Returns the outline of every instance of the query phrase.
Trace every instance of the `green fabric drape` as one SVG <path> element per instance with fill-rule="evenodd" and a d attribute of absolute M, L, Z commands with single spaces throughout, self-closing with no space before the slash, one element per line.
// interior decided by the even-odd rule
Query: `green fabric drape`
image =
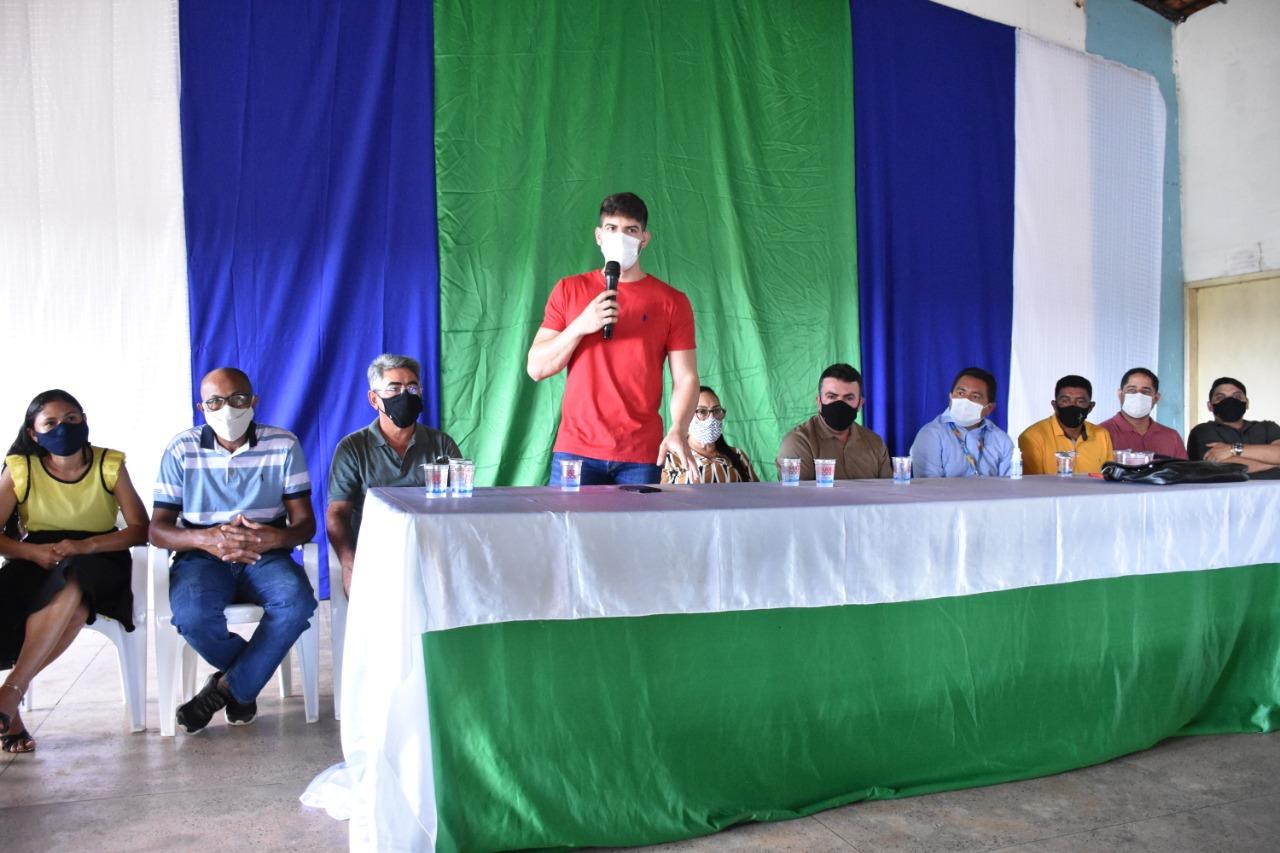
<path fill-rule="evenodd" d="M 581 845 L 638 845 L 706 834 L 742 821 L 785 819 L 864 799 L 884 799 L 1040 776 L 1097 763 L 1152 746 L 1172 734 L 1273 731 L 1280 723 L 1280 565 L 1106 579 L 897 604 L 564 621 L 533 621 L 460 628 L 423 635 L 441 851 L 517 849 Z"/>
<path fill-rule="evenodd" d="M 689 294 L 696 315 L 700 375 L 718 390 L 727 409 L 726 437 L 749 453 L 768 479 L 781 434 L 815 410 L 817 375 L 831 361 L 859 362 L 849 6 L 842 0 L 703 2 L 661 0 L 626 6 L 602 2 L 435 0 L 436 163 L 440 253 L 442 423 L 476 465 L 479 485 L 546 483 L 564 376 L 535 383 L 524 372 L 527 349 L 540 323 L 546 298 L 558 278 L 603 265 L 591 233 L 602 196 L 630 189 L 649 204 L 652 243 L 642 257 L 644 269 Z"/>

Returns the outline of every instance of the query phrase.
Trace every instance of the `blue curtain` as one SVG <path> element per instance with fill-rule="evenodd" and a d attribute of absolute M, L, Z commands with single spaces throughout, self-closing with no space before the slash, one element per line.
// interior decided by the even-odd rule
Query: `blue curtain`
<path fill-rule="evenodd" d="M 422 361 L 427 421 L 439 424 L 438 275 L 433 148 L 431 3 L 427 0 L 296 0 L 184 0 L 180 7 L 181 109 L 193 387 L 210 368 L 234 364 L 249 373 L 261 398 L 257 420 L 296 431 L 304 445 L 314 486 L 313 503 L 322 532 L 329 458 L 339 438 L 375 417 L 366 400 L 365 368 L 383 350 L 412 354 Z"/>
<path fill-rule="evenodd" d="M 954 374 L 967 365 L 983 367 L 997 376 L 999 406 L 992 419 L 1004 427 L 1012 330 L 1015 30 L 923 0 L 852 0 L 859 287 L 866 424 L 884 437 L 892 453 L 905 455 L 919 427 L 943 410 Z"/>

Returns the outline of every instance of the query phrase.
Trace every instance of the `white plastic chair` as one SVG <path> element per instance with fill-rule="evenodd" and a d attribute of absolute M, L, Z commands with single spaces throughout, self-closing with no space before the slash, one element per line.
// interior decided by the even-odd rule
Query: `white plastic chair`
<path fill-rule="evenodd" d="M 128 707 L 132 732 L 140 732 L 146 729 L 147 613 L 147 581 L 148 547 L 144 545 L 130 549 L 132 561 L 131 578 L 134 632 L 127 632 L 121 623 L 100 613 L 94 623 L 85 627 L 106 636 L 116 647 L 124 704 Z M 29 685 L 23 701 L 23 708 L 34 708 L 36 679 Z"/>
<path fill-rule="evenodd" d="M 160 731 L 162 736 L 175 736 L 177 706 L 194 695 L 197 655 L 173 626 L 169 594 L 170 553 L 167 549 L 151 548 L 151 584 L 154 603 Z M 292 695 L 291 655 L 297 652 L 302 673 L 305 717 L 308 723 L 318 722 L 319 715 L 319 620 L 317 611 L 278 669 L 280 693 L 282 699 Z M 232 604 L 225 609 L 228 625 L 256 624 L 263 618 L 263 609 L 256 604 Z M 318 546 L 313 542 L 302 546 L 304 570 L 314 593 L 318 588 Z"/>
<path fill-rule="evenodd" d="M 348 601 L 343 587 L 341 566 L 333 546 L 328 547 L 331 638 L 334 704 L 334 719 L 341 721 L 341 692 L 343 650 L 345 635 L 345 620 Z"/>

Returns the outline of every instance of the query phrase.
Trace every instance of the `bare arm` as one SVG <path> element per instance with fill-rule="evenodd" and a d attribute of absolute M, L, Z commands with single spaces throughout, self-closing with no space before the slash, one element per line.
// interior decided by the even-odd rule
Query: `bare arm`
<path fill-rule="evenodd" d="M 1235 456 L 1233 450 L 1234 445 L 1220 442 L 1211 442 L 1206 445 L 1204 459 L 1219 462 L 1234 462 L 1247 464 L 1250 472 L 1263 470 L 1280 465 L 1280 441 L 1267 444 L 1245 444 L 1242 456 Z"/>
<path fill-rule="evenodd" d="M 696 350 L 689 349 L 670 352 L 668 358 L 672 379 L 672 390 L 670 402 L 671 425 L 658 450 L 656 464 L 662 465 L 667 453 L 677 456 L 682 467 L 688 468 L 693 458 L 687 443 L 687 433 L 698 398 L 700 385 L 697 371 Z"/>
<path fill-rule="evenodd" d="M 149 527 L 149 539 L 155 546 L 175 552 L 198 550 L 206 551 L 219 559 L 223 559 L 221 527 L 203 528 L 185 528 L 178 525 L 178 511 L 156 506 Z"/>
<path fill-rule="evenodd" d="M 349 598 L 355 551 L 355 547 L 351 531 L 351 521 L 355 504 L 349 501 L 329 501 L 326 510 L 326 530 L 329 542 L 338 558 L 342 571 L 343 588 Z"/>
<path fill-rule="evenodd" d="M 52 545 L 39 545 L 21 542 L 6 535 L 0 535 L 0 556 L 10 559 L 18 559 L 31 561 L 47 569 L 52 568 L 61 559 L 53 550 Z M 7 521 L 17 506 L 16 492 L 10 471 L 6 468 L 0 475 L 0 525 Z"/>
<path fill-rule="evenodd" d="M 565 368 L 579 343 L 584 337 L 599 331 L 608 323 L 616 322 L 618 314 L 617 292 L 604 290 L 589 302 L 581 314 L 561 332 L 543 327 L 538 330 L 527 356 L 527 372 L 534 381 L 540 381 L 556 374 Z"/>

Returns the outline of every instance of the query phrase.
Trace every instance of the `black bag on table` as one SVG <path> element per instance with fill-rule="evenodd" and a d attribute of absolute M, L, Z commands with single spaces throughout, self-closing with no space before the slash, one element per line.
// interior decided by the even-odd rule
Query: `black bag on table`
<path fill-rule="evenodd" d="M 1247 465 L 1239 463 L 1231 463 L 1174 459 L 1163 459 L 1144 465 L 1132 466 L 1111 462 L 1103 463 L 1102 476 L 1109 481 L 1163 485 L 1186 483 L 1218 483 L 1248 481 Z"/>

